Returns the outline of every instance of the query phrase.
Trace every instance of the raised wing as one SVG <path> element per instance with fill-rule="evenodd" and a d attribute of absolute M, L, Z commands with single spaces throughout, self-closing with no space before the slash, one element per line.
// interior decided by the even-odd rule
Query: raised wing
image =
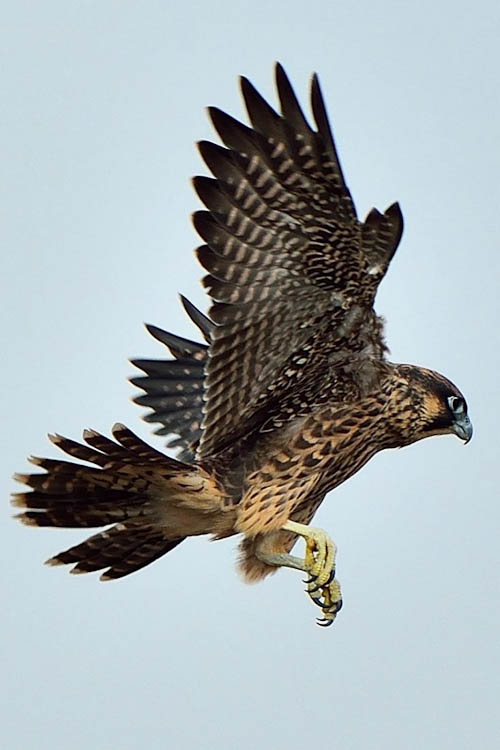
<path fill-rule="evenodd" d="M 135 403 L 152 409 L 144 417 L 145 421 L 163 425 L 154 432 L 159 435 L 177 435 L 177 437 L 168 441 L 167 446 L 171 448 L 182 449 L 177 458 L 184 461 L 193 460 L 195 452 L 194 448 L 201 436 L 201 429 L 204 385 L 204 372 L 207 356 L 207 346 L 169 333 L 155 326 L 148 325 L 147 329 L 154 337 L 168 348 L 174 359 L 151 360 L 139 359 L 132 360 L 132 364 L 142 370 L 146 375 L 131 378 L 131 382 L 146 393 L 134 398 Z M 182 303 L 188 315 L 201 331 L 206 341 L 210 342 L 214 324 L 190 302 L 181 296 Z"/>
<path fill-rule="evenodd" d="M 195 213 L 194 224 L 206 244 L 198 249 L 198 258 L 209 274 L 203 281 L 213 301 L 209 315 L 215 324 L 206 372 L 205 413 L 198 457 L 214 454 L 265 420 L 268 407 L 290 399 L 307 370 L 321 359 L 343 359 L 354 354 L 380 358 L 384 356 L 381 326 L 372 309 L 376 289 L 399 243 L 404 223 L 397 203 L 382 214 L 373 209 L 364 224 L 359 223 L 339 162 L 317 77 L 312 78 L 311 103 L 317 131 L 308 125 L 282 66 L 276 65 L 276 81 L 281 107 L 281 115 L 270 107 L 247 79 L 241 78 L 242 91 L 252 127 L 248 127 L 217 109 L 210 109 L 211 119 L 226 148 L 207 142 L 200 143 L 200 151 L 215 179 L 195 177 L 195 188 L 208 210 Z"/>

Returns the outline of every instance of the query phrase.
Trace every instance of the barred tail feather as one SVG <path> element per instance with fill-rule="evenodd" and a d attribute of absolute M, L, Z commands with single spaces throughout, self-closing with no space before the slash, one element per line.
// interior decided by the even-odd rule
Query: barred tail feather
<path fill-rule="evenodd" d="M 186 538 L 168 539 L 156 528 L 152 526 L 137 525 L 132 522 L 118 524 L 89 538 L 83 542 L 47 560 L 45 564 L 54 565 L 75 564 L 70 573 L 77 574 L 92 572 L 108 568 L 99 578 L 104 581 L 116 579 L 127 575 L 144 567 L 165 554 L 182 542 Z"/>
<path fill-rule="evenodd" d="M 114 441 L 90 430 L 84 431 L 85 446 L 58 435 L 51 436 L 51 441 L 72 457 L 88 462 L 91 466 L 60 460 L 33 457 L 29 460 L 35 465 L 45 470 L 45 474 L 16 474 L 15 479 L 29 487 L 31 491 L 13 494 L 12 505 L 26 510 L 17 516 L 21 522 L 31 526 L 70 527 L 88 528 L 116 524 L 47 561 L 51 565 L 76 563 L 71 572 L 82 573 L 109 568 L 101 578 L 105 580 L 121 577 L 143 567 L 177 546 L 185 537 L 168 533 L 158 514 L 158 490 L 160 482 L 164 492 L 170 480 L 177 481 L 194 471 L 193 467 L 181 463 L 154 450 L 121 424 L 113 428 Z"/>

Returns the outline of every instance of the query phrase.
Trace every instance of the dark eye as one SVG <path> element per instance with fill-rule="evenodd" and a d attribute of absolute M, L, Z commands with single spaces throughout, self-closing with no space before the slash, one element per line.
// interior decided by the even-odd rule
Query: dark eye
<path fill-rule="evenodd" d="M 459 412 L 464 411 L 464 401 L 462 398 L 455 396 L 449 396 L 447 400 L 451 411 L 455 413 Z"/>

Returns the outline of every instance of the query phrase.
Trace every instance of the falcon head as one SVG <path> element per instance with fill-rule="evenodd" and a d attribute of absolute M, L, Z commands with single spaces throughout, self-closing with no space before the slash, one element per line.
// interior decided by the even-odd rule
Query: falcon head
<path fill-rule="evenodd" d="M 466 443 L 470 442 L 473 432 L 472 424 L 468 415 L 467 403 L 462 393 L 453 383 L 439 373 L 421 368 L 412 368 L 414 379 L 416 374 L 418 399 L 419 403 L 418 410 L 420 419 L 416 439 L 422 439 L 433 435 L 454 434 Z"/>

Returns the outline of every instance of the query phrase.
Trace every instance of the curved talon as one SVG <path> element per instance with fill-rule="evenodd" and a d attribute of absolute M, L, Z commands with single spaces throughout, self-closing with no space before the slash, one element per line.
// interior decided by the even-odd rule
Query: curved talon
<path fill-rule="evenodd" d="M 319 591 L 320 591 L 324 588 L 323 585 L 315 585 L 312 587 L 308 587 L 310 586 L 309 584 L 306 590 L 311 595 L 316 592 Z"/>
<path fill-rule="evenodd" d="M 312 597 L 310 597 L 313 603 L 317 606 L 323 609 L 325 607 L 325 603 L 319 598 L 316 599 Z"/>
<path fill-rule="evenodd" d="M 328 586 L 335 578 L 336 572 L 335 566 L 334 568 L 332 568 L 329 578 L 327 580 L 324 585 Z"/>
<path fill-rule="evenodd" d="M 295 566 L 305 570 L 308 577 L 303 582 L 306 586 L 306 591 L 314 604 L 322 609 L 323 617 L 318 619 L 318 624 L 324 627 L 331 626 L 342 606 L 340 585 L 336 578 L 336 555 L 337 549 L 335 544 L 323 530 L 289 520 L 283 525 L 283 529 L 303 537 L 305 541 L 305 556 L 302 564 Z"/>
<path fill-rule="evenodd" d="M 318 618 L 317 621 L 317 625 L 321 627 L 328 627 L 332 625 L 334 621 L 334 618 L 330 619 L 324 618 Z"/>

